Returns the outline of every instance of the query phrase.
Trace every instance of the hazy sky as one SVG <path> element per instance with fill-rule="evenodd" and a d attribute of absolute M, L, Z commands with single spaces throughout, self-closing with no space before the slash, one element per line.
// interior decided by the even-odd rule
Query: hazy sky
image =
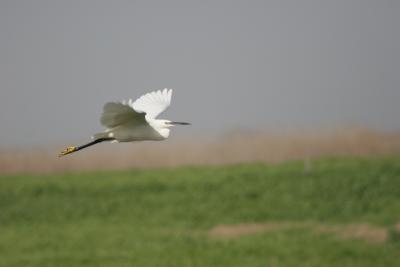
<path fill-rule="evenodd" d="M 215 134 L 235 128 L 266 129 L 324 127 L 354 124 L 389 130 L 400 130 L 400 1 L 335 0 L 329 1 L 174 1 L 38 1 L 0 0 L 0 119 L 1 125 L 0 146 L 55 143 L 72 140 L 85 140 L 93 133 L 102 129 L 99 118 L 104 102 L 137 97 L 146 92 L 167 87 L 174 89 L 173 104 L 163 118 L 194 122 L 192 127 L 177 129 L 182 134 L 206 133 Z"/>

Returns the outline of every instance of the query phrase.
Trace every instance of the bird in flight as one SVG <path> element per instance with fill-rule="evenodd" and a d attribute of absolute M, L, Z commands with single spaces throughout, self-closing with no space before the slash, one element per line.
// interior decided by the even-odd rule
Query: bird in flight
<path fill-rule="evenodd" d="M 109 102 L 104 105 L 103 112 L 100 120 L 101 124 L 107 128 L 104 132 L 94 134 L 92 142 L 79 146 L 72 146 L 68 147 L 59 154 L 60 157 L 80 150 L 104 141 L 119 142 L 125 142 L 151 140 L 164 140 L 168 138 L 170 133 L 170 128 L 176 125 L 190 125 L 190 123 L 173 121 L 160 119 L 156 119 L 157 116 L 167 109 L 170 105 L 172 93 L 172 89 L 165 89 L 148 93 L 142 96 L 135 101 L 130 100 L 119 102 Z"/>

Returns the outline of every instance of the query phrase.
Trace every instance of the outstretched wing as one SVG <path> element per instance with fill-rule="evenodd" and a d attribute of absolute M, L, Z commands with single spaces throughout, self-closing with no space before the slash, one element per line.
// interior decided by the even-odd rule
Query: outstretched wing
<path fill-rule="evenodd" d="M 117 102 L 109 102 L 104 105 L 103 112 L 100 120 L 101 124 L 108 128 L 112 128 L 117 126 L 128 122 L 146 123 L 145 117 L 146 113 L 136 111 L 131 107 L 132 101 L 130 100 L 128 104 Z"/>
<path fill-rule="evenodd" d="M 146 113 L 146 117 L 151 118 L 155 118 L 169 107 L 171 100 L 172 93 L 172 89 L 165 88 L 163 91 L 159 90 L 154 92 L 148 93 L 142 96 L 132 103 L 130 100 L 130 105 L 134 110 L 138 112 L 142 112 Z"/>

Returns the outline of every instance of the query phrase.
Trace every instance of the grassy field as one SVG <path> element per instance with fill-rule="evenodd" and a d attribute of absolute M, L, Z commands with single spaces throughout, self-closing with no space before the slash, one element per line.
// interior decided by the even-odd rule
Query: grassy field
<path fill-rule="evenodd" d="M 171 169 L 121 171 L 45 176 L 4 176 L 0 178 L 0 266 L 10 267 L 49 266 L 160 266 L 164 267 L 195 266 L 207 267 L 294 266 L 336 266 L 341 267 L 400 266 L 400 157 L 386 157 L 384 158 L 356 159 L 349 158 L 316 160 L 306 166 L 300 161 L 277 165 L 251 164 L 216 167 L 183 167 Z"/>

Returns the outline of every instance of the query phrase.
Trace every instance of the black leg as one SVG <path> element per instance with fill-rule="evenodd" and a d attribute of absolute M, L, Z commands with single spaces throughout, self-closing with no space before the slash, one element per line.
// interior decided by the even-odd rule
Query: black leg
<path fill-rule="evenodd" d="M 108 141 L 116 140 L 113 138 L 100 138 L 93 141 L 83 145 L 75 147 L 75 146 L 68 147 L 59 154 L 59 157 L 75 152 L 88 147 L 96 144 L 101 142 Z"/>

